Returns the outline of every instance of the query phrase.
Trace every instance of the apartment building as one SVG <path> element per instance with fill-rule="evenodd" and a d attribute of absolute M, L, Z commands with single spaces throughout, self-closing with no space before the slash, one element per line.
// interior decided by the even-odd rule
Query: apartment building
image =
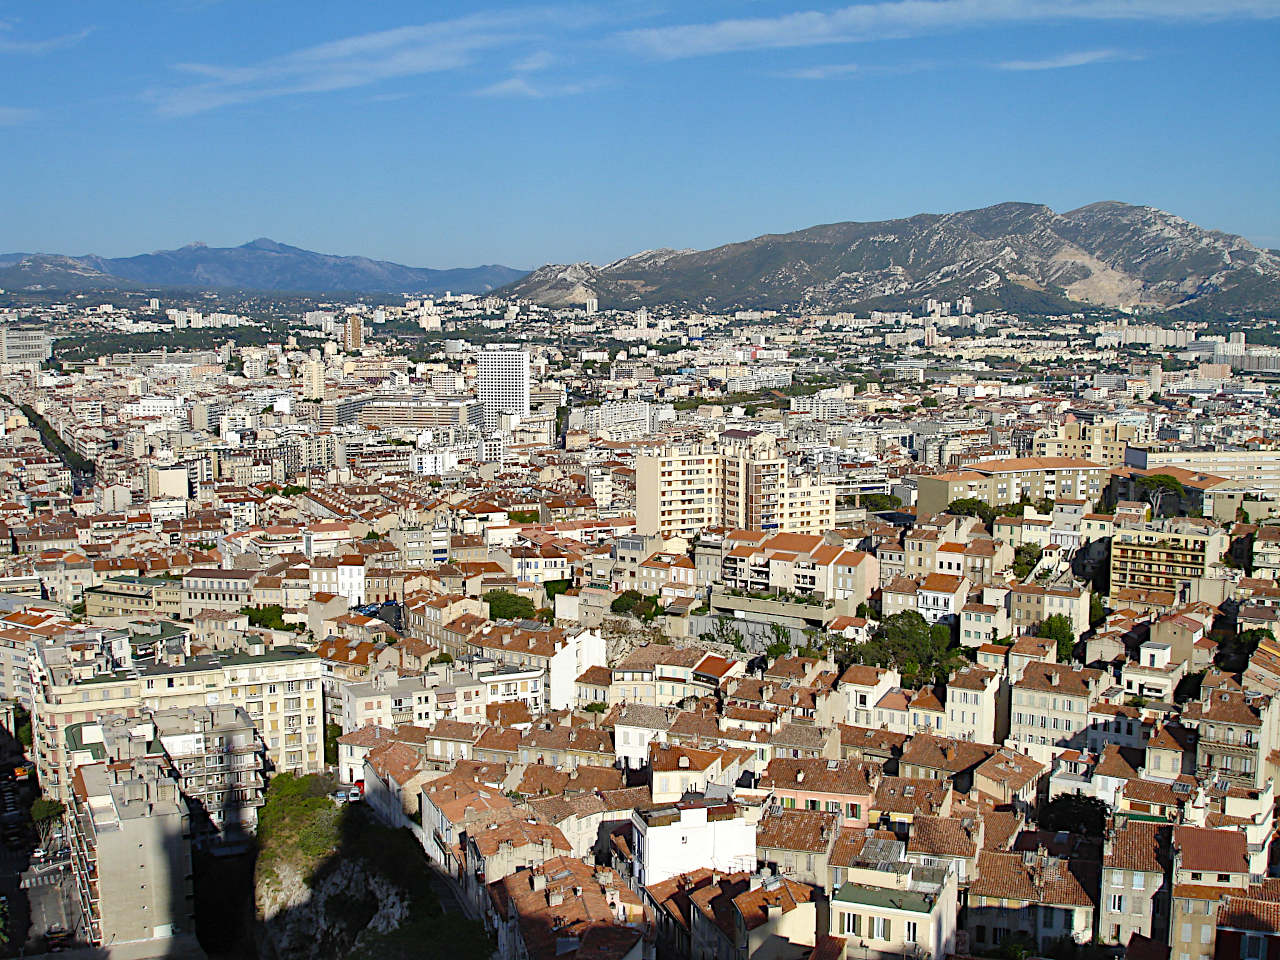
<path fill-rule="evenodd" d="M 1046 582 L 1035 582 L 1012 585 L 1009 593 L 1010 627 L 1012 635 L 1019 636 L 1034 632 L 1044 620 L 1056 615 L 1065 616 L 1071 622 L 1075 635 L 1079 637 L 1089 629 L 1090 623 L 1089 619 L 1091 594 L 1088 588 L 1065 576 Z"/>
<path fill-rule="evenodd" d="M 1131 443 L 1144 442 L 1149 438 L 1150 429 L 1145 425 L 1129 424 L 1109 420 L 1086 421 L 1074 420 L 1037 431 L 1034 448 L 1036 457 L 1070 458 L 1084 460 L 1107 467 L 1123 465 L 1127 446 Z"/>
<path fill-rule="evenodd" d="M 131 763 L 95 763 L 78 768 L 67 797 L 71 862 L 76 894 L 91 944 L 130 956 L 184 955 L 201 952 L 195 942 L 188 812 L 177 782 L 165 770 L 162 761 L 138 760 Z"/>
<path fill-rule="evenodd" d="M 1110 588 L 1113 595 L 1124 589 L 1153 589 L 1173 592 L 1176 598 L 1193 599 L 1201 580 L 1215 578 L 1217 568 L 1230 545 L 1229 534 L 1207 519 L 1179 517 L 1157 519 L 1146 522 L 1118 518 L 1111 540 Z"/>
<path fill-rule="evenodd" d="M 637 532 L 646 535 L 693 537 L 709 527 L 725 526 L 817 535 L 835 526 L 835 488 L 810 476 L 797 473 L 788 459 L 778 454 L 776 437 L 757 431 L 726 430 L 717 441 L 669 445 L 636 458 L 636 492 Z"/>
<path fill-rule="evenodd" d="M 1009 731 L 1009 688 L 1007 678 L 1004 674 L 975 664 L 953 673 L 946 685 L 946 720 L 944 728 L 946 735 L 952 738 L 986 744 L 1002 744 Z"/>
<path fill-rule="evenodd" d="M 1268 499 L 1280 499 L 1280 449 L 1177 449 L 1172 446 L 1145 444 L 1127 447 L 1124 463 L 1128 466 L 1157 473 L 1169 468 L 1179 468 L 1194 473 L 1203 473 L 1235 482 L 1247 489 Z M 1206 503 L 1206 515 L 1212 511 Z"/>
<path fill-rule="evenodd" d="M 1232 895 L 1244 895 L 1249 887 L 1250 876 L 1245 837 L 1242 833 L 1189 826 L 1178 826 L 1173 829 L 1172 900 L 1169 931 L 1172 960 L 1211 960 L 1217 956 L 1216 941 L 1219 910 Z"/>
<path fill-rule="evenodd" d="M 1238 787 L 1261 788 L 1275 773 L 1276 762 L 1271 759 L 1277 744 L 1277 728 L 1280 723 L 1280 700 L 1259 692 L 1240 690 L 1223 675 L 1214 671 L 1205 676 L 1200 698 L 1187 704 L 1182 715 L 1182 724 L 1196 732 L 1196 776 L 1206 782 L 1220 779 Z"/>
<path fill-rule="evenodd" d="M 844 869 L 844 880 L 830 896 L 830 934 L 862 946 L 858 954 L 885 960 L 894 957 L 945 957 L 955 952 L 958 884 L 955 870 L 947 866 L 927 866 L 906 861 L 906 844 L 899 840 L 866 839 L 859 854 Z"/>
<path fill-rule="evenodd" d="M 69 798 L 74 744 L 70 739 L 73 727 L 112 712 L 130 717 L 167 709 L 204 707 L 213 702 L 242 704 L 265 747 L 269 768 L 301 774 L 316 772 L 323 768 L 322 661 L 313 653 L 297 648 L 277 648 L 261 653 L 185 657 L 176 662 L 156 662 L 127 666 L 101 648 L 89 651 L 89 644 L 61 640 L 35 648 L 31 659 L 33 747 L 41 784 L 50 795 L 65 801 Z"/>
<path fill-rule="evenodd" d="M 182 618 L 191 619 L 203 610 L 214 610 L 237 612 L 251 603 L 251 587 L 258 572 L 249 570 L 231 570 L 215 568 L 196 568 L 187 572 L 183 578 Z"/>
<path fill-rule="evenodd" d="M 1090 668 L 1037 661 L 1025 664 L 1020 677 L 1012 684 L 1009 745 L 1046 765 L 1051 764 L 1055 755 L 1063 749 L 1083 746 L 1088 724 L 1089 712 L 1111 680 L 1104 671 Z"/>
<path fill-rule="evenodd" d="M 203 816 L 211 829 L 226 840 L 256 830 L 258 809 L 265 800 L 265 748 L 250 717 L 242 706 L 231 704 L 212 705 L 161 710 L 151 714 L 151 721 L 180 789 L 194 816 Z"/>
<path fill-rule="evenodd" d="M 985 461 L 967 465 L 963 471 L 919 477 L 917 508 L 920 515 L 942 513 L 949 503 L 957 499 L 974 498 L 996 507 L 1011 505 L 1026 499 L 1034 502 L 1044 499 L 1078 499 L 1097 501 L 1109 480 L 1109 469 L 1095 462 L 1069 457 L 1026 457 Z"/>
<path fill-rule="evenodd" d="M 1172 826 L 1131 819 L 1104 838 L 1103 865 L 1099 925 L 1099 939 L 1106 943 L 1127 945 L 1134 934 L 1163 941 L 1167 940 L 1170 900 L 1166 881 L 1170 867 Z"/>

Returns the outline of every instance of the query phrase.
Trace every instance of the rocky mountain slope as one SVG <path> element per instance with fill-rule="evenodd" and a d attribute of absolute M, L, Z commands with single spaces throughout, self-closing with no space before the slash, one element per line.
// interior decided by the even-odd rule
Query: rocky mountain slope
<path fill-rule="evenodd" d="M 317 253 L 262 238 L 237 247 L 216 248 L 197 243 L 177 249 L 123 258 L 77 257 L 43 254 L 16 254 L 0 256 L 0 288 L 76 290 L 116 288 L 183 288 L 269 291 L 399 293 L 486 292 L 524 276 L 525 271 L 498 265 L 443 270 L 409 267 L 388 261 Z"/>
<path fill-rule="evenodd" d="M 1162 210 L 1107 201 L 1060 214 L 1041 204 L 1010 203 L 945 215 L 924 214 L 895 221 L 828 224 L 704 250 L 649 250 L 600 267 L 585 263 L 544 266 L 499 292 L 550 305 L 575 304 L 595 295 L 603 306 L 629 307 L 667 303 L 714 311 L 738 307 L 797 307 L 809 309 L 904 306 L 931 297 L 952 298 L 971 294 L 978 309 L 1000 307 L 1057 312 L 1085 304 L 1181 311 L 1186 315 L 1280 315 L 1280 253 L 1256 247 L 1244 238 L 1202 228 Z"/>

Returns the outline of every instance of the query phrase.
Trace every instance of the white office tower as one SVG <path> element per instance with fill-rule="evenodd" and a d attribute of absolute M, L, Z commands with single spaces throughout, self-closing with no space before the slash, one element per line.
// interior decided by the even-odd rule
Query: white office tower
<path fill-rule="evenodd" d="M 528 416 L 530 409 L 530 390 L 531 380 L 529 355 L 525 351 L 508 348 L 491 348 L 479 352 L 477 363 L 477 398 L 482 403 L 484 428 L 487 433 L 498 428 L 501 416 L 505 414 L 523 418 Z"/>

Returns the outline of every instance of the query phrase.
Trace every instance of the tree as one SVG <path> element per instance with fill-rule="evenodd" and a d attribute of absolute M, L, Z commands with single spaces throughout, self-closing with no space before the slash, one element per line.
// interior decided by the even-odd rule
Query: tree
<path fill-rule="evenodd" d="M 919 686 L 925 683 L 945 680 L 953 668 L 959 665 L 961 657 L 958 651 L 951 650 L 951 629 L 945 625 L 930 625 L 917 611 L 907 611 L 884 618 L 872 638 L 867 643 L 851 645 L 844 654 L 849 661 L 885 667 L 896 667 L 902 672 L 904 685 Z"/>
<path fill-rule="evenodd" d="M 739 651 L 745 651 L 745 646 L 742 634 L 732 623 L 728 618 L 716 617 L 711 630 L 701 635 L 700 639 L 730 646 Z"/>
<path fill-rule="evenodd" d="M 1063 794 L 1053 799 L 1042 807 L 1039 817 L 1039 826 L 1045 830 L 1074 832 L 1101 838 L 1110 816 L 1110 809 L 1107 803 L 1101 799 L 1075 794 Z"/>
<path fill-rule="evenodd" d="M 15 729 L 12 734 L 24 748 L 30 748 L 32 744 L 32 729 L 30 715 L 28 711 L 20 705 L 16 705 L 14 711 L 14 719 Z"/>
<path fill-rule="evenodd" d="M 295 628 L 283 619 L 283 607 L 277 604 L 260 607 L 248 607 L 242 608 L 241 613 L 247 616 L 250 626 L 261 629 L 282 630 L 291 630 Z"/>
<path fill-rule="evenodd" d="M 1039 562 L 1043 553 L 1042 548 L 1035 544 L 1023 544 L 1016 548 L 1012 568 L 1014 575 L 1020 580 L 1025 580 L 1031 573 Z"/>
<path fill-rule="evenodd" d="M 1037 630 L 1037 636 L 1047 639 L 1051 639 L 1056 642 L 1059 662 L 1066 663 L 1072 661 L 1076 639 L 1074 627 L 1069 617 L 1062 614 L 1055 614 L 1042 621 Z"/>
<path fill-rule="evenodd" d="M 529 598 L 517 595 L 501 589 L 495 589 L 485 593 L 482 598 L 489 605 L 489 617 L 494 620 L 508 620 L 531 619 L 535 611 L 534 604 Z"/>
<path fill-rule="evenodd" d="M 870 512 L 878 512 L 899 509 L 902 505 L 902 499 L 896 495 L 884 494 L 866 494 L 861 499 L 862 506 Z"/>
<path fill-rule="evenodd" d="M 48 847 L 50 836 L 61 822 L 66 808 L 63 802 L 41 796 L 36 799 L 32 805 L 30 813 L 32 821 L 37 831 L 41 847 Z"/>
<path fill-rule="evenodd" d="M 608 707 L 606 703 L 596 701 L 589 704 L 584 708 L 585 711 L 597 714 L 602 714 L 608 712 Z"/>
<path fill-rule="evenodd" d="M 1183 484 L 1175 478 L 1166 474 L 1154 474 L 1138 478 L 1134 485 L 1141 496 L 1151 505 L 1153 517 L 1160 515 L 1160 506 L 1165 497 L 1172 494 L 1181 499 L 1185 497 L 1186 492 Z"/>
<path fill-rule="evenodd" d="M 566 593 L 572 586 L 572 579 L 562 579 L 544 582 L 543 587 L 548 598 L 552 600 L 558 595 Z"/>
<path fill-rule="evenodd" d="M 971 516 L 978 517 L 986 526 L 990 527 L 995 517 L 995 510 L 987 503 L 976 498 L 958 498 L 947 505 L 946 513 L 957 516 Z"/>
<path fill-rule="evenodd" d="M 860 602 L 857 606 L 855 613 L 856 617 L 868 620 L 873 619 L 873 613 L 868 603 L 864 602 Z"/>
<path fill-rule="evenodd" d="M 339 747 L 338 740 L 342 735 L 342 728 L 340 724 L 328 723 L 325 727 L 324 756 L 325 762 L 330 765 L 335 766 L 339 763 Z"/>
<path fill-rule="evenodd" d="M 770 659 L 776 659 L 790 652 L 792 648 L 790 629 L 778 622 L 771 622 L 768 626 L 767 632 L 769 640 L 765 652 Z"/>
<path fill-rule="evenodd" d="M 1220 668 L 1233 672 L 1238 672 L 1244 670 L 1257 647 L 1264 640 L 1274 639 L 1270 629 L 1255 628 L 1243 631 L 1234 636 L 1226 637 L 1220 642 L 1216 655 L 1216 663 Z"/>
<path fill-rule="evenodd" d="M 1090 625 L 1095 628 L 1104 622 L 1106 615 L 1105 607 L 1099 594 L 1095 592 L 1091 594 L 1090 605 Z"/>
<path fill-rule="evenodd" d="M 643 596 L 639 591 L 633 590 L 626 590 L 612 601 L 610 608 L 612 612 L 622 615 L 632 614 L 635 610 L 638 604 L 643 600 Z"/>

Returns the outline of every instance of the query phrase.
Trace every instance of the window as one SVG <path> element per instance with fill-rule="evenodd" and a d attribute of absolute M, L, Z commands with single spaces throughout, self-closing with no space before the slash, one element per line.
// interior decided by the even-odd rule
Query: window
<path fill-rule="evenodd" d="M 870 934 L 873 939 L 882 940 L 886 940 L 890 939 L 891 925 L 888 918 L 882 917 L 871 917 L 871 923 Z"/>
<path fill-rule="evenodd" d="M 917 943 L 918 925 L 916 921 L 907 921 L 905 925 L 905 933 L 904 938 L 907 943 L 913 944 Z"/>
<path fill-rule="evenodd" d="M 1190 923 L 1184 923 L 1180 925 L 1179 938 L 1181 942 L 1188 943 L 1191 941 L 1192 931 Z"/>
<path fill-rule="evenodd" d="M 1226 873 L 1219 873 L 1217 876 L 1217 883 L 1230 883 L 1230 875 Z"/>
<path fill-rule="evenodd" d="M 1112 894 L 1109 899 L 1109 908 L 1112 913 L 1123 913 L 1125 908 L 1124 905 L 1124 896 L 1121 894 Z"/>
<path fill-rule="evenodd" d="M 840 930 L 841 934 L 846 935 L 861 936 L 861 915 L 853 913 L 841 913 L 840 924 Z"/>
<path fill-rule="evenodd" d="M 1145 889 L 1145 874 L 1141 872 L 1135 872 L 1132 876 L 1132 889 L 1141 891 Z"/>

